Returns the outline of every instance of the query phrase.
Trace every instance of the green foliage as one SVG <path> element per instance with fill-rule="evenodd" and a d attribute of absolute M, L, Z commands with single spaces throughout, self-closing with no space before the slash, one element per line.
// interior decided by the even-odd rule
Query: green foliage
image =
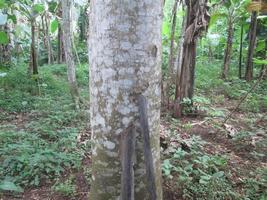
<path fill-rule="evenodd" d="M 45 8 L 44 4 L 37 3 L 39 4 L 34 4 L 33 7 L 33 11 L 34 11 L 39 14 L 43 12 L 44 12 Z"/>
<path fill-rule="evenodd" d="M 65 196 L 74 196 L 76 192 L 76 190 L 74 182 L 74 177 L 69 177 L 66 181 L 62 182 L 58 181 L 52 186 L 52 189 L 56 192 L 61 194 Z"/>
<path fill-rule="evenodd" d="M 190 152 L 186 151 L 181 148 L 176 149 L 173 154 L 169 159 L 164 160 L 162 167 L 164 176 L 166 176 L 169 178 L 175 178 L 176 184 L 180 191 L 182 191 L 182 195 L 183 199 L 207 199 L 211 200 L 224 199 L 236 199 L 238 195 L 237 194 L 232 187 L 231 183 L 228 179 L 229 173 L 227 170 L 227 158 L 219 155 L 210 155 L 204 152 L 202 148 L 204 144 L 200 138 L 194 137 L 183 142 L 190 143 Z"/>
<path fill-rule="evenodd" d="M 5 32 L 1 31 L 0 32 L 0 44 L 4 44 L 4 45 L 8 44 L 9 40 L 8 36 Z"/>
<path fill-rule="evenodd" d="M 50 25 L 51 32 L 53 33 L 58 29 L 59 23 L 57 19 L 56 19 L 52 21 Z"/>
<path fill-rule="evenodd" d="M 255 172 L 251 172 L 251 178 L 246 179 L 245 184 L 246 182 L 246 199 L 255 200 L 263 200 L 267 199 L 267 168 L 258 168 Z"/>
<path fill-rule="evenodd" d="M 41 93 L 40 95 L 32 94 L 37 85 L 36 81 L 27 75 L 25 67 L 12 68 L 6 72 L 6 76 L 0 79 L 1 90 L 0 107 L 1 113 L 0 118 L 7 121 L 4 124 L 0 123 L 0 190 L 9 191 L 20 191 L 21 187 L 37 186 L 46 181 L 50 181 L 61 176 L 66 169 L 79 169 L 83 152 L 78 145 L 76 140 L 80 132 L 86 125 L 89 116 L 86 112 L 74 110 L 74 106 L 68 90 L 68 86 L 66 78 L 66 67 L 63 65 L 55 65 L 42 67 L 39 76 L 39 86 Z M 82 66 L 79 70 L 80 77 L 88 77 L 85 67 Z M 81 81 L 81 87 L 88 87 L 82 79 Z M 22 121 L 17 123 L 17 118 L 26 116 Z"/>

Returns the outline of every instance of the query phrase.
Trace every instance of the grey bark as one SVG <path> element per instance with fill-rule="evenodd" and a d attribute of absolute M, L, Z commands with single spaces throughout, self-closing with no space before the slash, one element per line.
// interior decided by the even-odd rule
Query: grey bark
<path fill-rule="evenodd" d="M 196 53 L 197 41 L 203 31 L 207 29 L 210 17 L 208 11 L 207 0 L 186 0 L 187 10 L 187 16 L 186 23 L 185 36 L 183 46 L 183 51 L 182 60 L 181 71 L 178 82 L 176 85 L 175 99 L 174 112 L 174 117 L 181 117 L 183 109 L 183 104 L 182 106 L 183 99 L 188 98 L 192 100 L 194 89 L 195 66 L 196 62 Z"/>
<path fill-rule="evenodd" d="M 231 13 L 229 13 L 228 22 L 228 27 L 227 34 L 228 32 L 227 41 L 225 52 L 224 55 L 224 62 L 222 76 L 223 79 L 226 79 L 228 75 L 229 71 L 229 67 L 231 59 L 232 48 L 233 42 L 234 31 L 233 26 L 233 21 L 231 15 Z"/>
<path fill-rule="evenodd" d="M 256 44 L 256 40 L 257 22 L 257 12 L 253 12 L 251 16 L 250 28 L 249 35 L 249 45 L 247 58 L 246 69 L 245 77 L 247 81 L 251 81 L 253 78 L 253 61 L 254 51 Z"/>
<path fill-rule="evenodd" d="M 181 72 L 183 56 L 184 51 L 183 51 L 185 35 L 187 22 L 186 23 L 187 17 L 188 16 L 184 15 L 182 25 L 181 35 L 179 43 L 178 52 L 177 50 L 176 64 L 175 62 L 176 70 L 176 88 L 179 87 Z"/>
<path fill-rule="evenodd" d="M 67 68 L 68 84 L 69 82 L 70 92 L 71 94 L 76 107 L 77 108 L 79 108 L 79 100 L 80 102 L 78 87 L 76 79 L 76 72 L 74 58 L 72 42 L 71 23 L 71 0 L 62 0 L 62 21 L 63 39 L 64 49 L 66 60 Z"/>
<path fill-rule="evenodd" d="M 48 59 L 48 64 L 52 64 L 54 63 L 53 52 L 52 44 L 51 40 L 50 31 L 49 25 L 50 27 L 50 21 L 49 17 L 47 13 L 45 13 L 44 17 L 45 23 L 45 27 L 47 28 L 45 28 L 47 40 L 46 38 L 47 45 Z"/>
<path fill-rule="evenodd" d="M 134 198 L 142 200 L 150 199 L 147 188 L 148 184 L 146 178 L 145 161 L 143 150 L 143 141 L 140 128 L 139 115 L 137 101 L 136 97 L 140 94 L 146 97 L 148 104 L 148 111 L 150 135 L 150 139 L 154 162 L 154 166 L 156 177 L 157 199 L 162 199 L 160 150 L 159 141 L 160 101 L 161 92 L 160 88 L 161 72 L 161 50 L 162 0 L 107 0 L 105 1 L 91 0 L 89 44 L 90 80 L 90 107 L 93 148 L 92 161 L 92 182 L 91 186 L 90 199 L 99 200 L 107 199 L 116 200 L 122 197 L 121 193 L 122 161 L 121 159 L 123 146 L 121 139 L 123 134 L 132 126 L 136 127 L 135 162 L 134 166 L 132 167 L 134 176 Z"/>
<path fill-rule="evenodd" d="M 166 92 L 165 96 L 167 97 L 167 101 L 168 107 L 170 104 L 170 99 L 169 101 L 170 91 L 170 87 L 173 82 L 174 78 L 174 62 L 175 44 L 175 35 L 176 25 L 177 15 L 177 11 L 178 1 L 180 0 L 175 0 L 173 7 L 172 15 L 172 19 L 171 36 L 170 51 L 168 63 L 167 83 L 166 89 L 165 94 Z"/>

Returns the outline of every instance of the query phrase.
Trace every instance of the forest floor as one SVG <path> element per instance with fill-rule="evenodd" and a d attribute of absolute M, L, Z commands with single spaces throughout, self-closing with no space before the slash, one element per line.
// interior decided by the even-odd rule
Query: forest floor
<path fill-rule="evenodd" d="M 267 105 L 267 81 L 263 82 L 233 114 L 227 122 L 223 121 L 233 110 L 242 96 L 248 91 L 251 85 L 233 78 L 225 83 L 218 79 L 218 68 L 210 69 L 200 67 L 197 73 L 196 88 L 196 96 L 194 100 L 194 107 L 200 112 L 196 116 L 177 119 L 172 118 L 169 111 L 163 108 L 161 120 L 161 136 L 164 200 L 200 199 L 240 199 L 263 200 L 267 199 Z M 84 111 L 78 113 L 72 110 L 71 97 L 61 94 L 67 94 L 67 87 L 66 80 L 58 81 L 59 77 L 66 76 L 63 66 L 54 66 L 51 70 L 48 66 L 43 68 L 41 87 L 42 95 L 33 96 L 27 91 L 32 91 L 32 83 L 22 88 L 20 82 L 28 81 L 23 79 L 24 71 L 21 75 L 21 80 L 17 78 L 17 83 L 10 83 L 14 78 L 11 71 L 9 79 L 0 83 L 5 88 L 0 94 L 0 181 L 4 179 L 13 192 L 0 192 L 0 199 L 7 200 L 19 199 L 24 200 L 88 200 L 89 186 L 91 174 L 90 167 L 90 154 L 86 153 L 90 147 L 90 130 L 88 126 L 88 106 L 83 107 Z M 82 96 L 87 99 L 87 79 L 82 77 L 88 75 L 85 67 L 78 70 L 78 78 Z"/>

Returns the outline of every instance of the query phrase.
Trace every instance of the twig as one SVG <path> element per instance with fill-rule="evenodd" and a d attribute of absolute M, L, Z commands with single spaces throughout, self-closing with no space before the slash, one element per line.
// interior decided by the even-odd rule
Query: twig
<path fill-rule="evenodd" d="M 244 95 L 236 106 L 231 112 L 225 119 L 222 124 L 222 125 L 226 123 L 232 116 L 233 114 L 240 106 L 248 96 L 257 86 L 263 78 L 265 73 L 266 73 L 267 69 L 267 67 L 266 66 L 264 70 L 263 71 L 263 72 L 256 82 L 248 92 Z"/>

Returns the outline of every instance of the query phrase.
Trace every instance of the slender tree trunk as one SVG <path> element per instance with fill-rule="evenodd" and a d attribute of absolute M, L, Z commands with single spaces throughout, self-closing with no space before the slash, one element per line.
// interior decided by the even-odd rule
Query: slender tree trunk
<path fill-rule="evenodd" d="M 267 66 L 266 64 L 263 64 L 262 67 L 261 72 L 261 76 L 264 78 L 262 79 L 267 79 L 267 71 L 265 69 Z M 265 46 L 264 57 L 263 57 L 266 61 L 267 59 L 267 37 L 265 40 Z"/>
<path fill-rule="evenodd" d="M 2 65 L 9 66 L 11 63 L 11 43 L 10 38 L 11 40 L 10 33 L 10 28 L 8 23 L 2 26 L 0 26 L 0 30 L 4 31 L 8 36 L 9 40 L 8 44 L 0 44 L 0 62 Z"/>
<path fill-rule="evenodd" d="M 232 48 L 233 42 L 234 29 L 233 28 L 233 23 L 231 15 L 229 15 L 228 20 L 228 31 L 227 29 L 228 34 L 227 39 L 227 43 L 226 48 L 224 54 L 224 62 L 223 67 L 222 78 L 225 79 L 228 77 L 230 61 L 231 61 Z"/>
<path fill-rule="evenodd" d="M 46 33 L 47 40 L 46 38 L 47 44 L 48 60 L 48 64 L 52 64 L 54 63 L 53 52 L 51 41 L 50 32 L 50 27 L 49 29 L 50 24 L 50 20 L 48 18 L 47 14 L 45 14 L 45 23 L 46 29 L 45 27 Z"/>
<path fill-rule="evenodd" d="M 186 29 L 187 24 L 186 19 L 187 21 L 187 17 L 186 14 L 183 18 L 182 27 L 182 32 L 177 53 L 176 64 L 174 65 L 178 66 L 176 68 L 176 84 L 175 99 L 179 98 L 178 97 L 177 90 L 179 88 L 180 80 L 182 65 L 184 49 L 184 44 Z"/>
<path fill-rule="evenodd" d="M 243 50 L 243 38 L 244 26 L 242 23 L 241 27 L 240 42 L 239 57 L 239 77 L 241 80 L 242 76 L 242 62 L 243 58 L 242 60 Z"/>
<path fill-rule="evenodd" d="M 124 158 L 130 159 L 124 151 L 123 138 L 128 137 L 127 134 L 132 134 L 133 139 L 136 138 L 135 149 L 135 162 L 129 166 L 130 173 L 129 178 L 134 176 L 134 181 L 126 184 L 134 183 L 134 193 L 127 199 L 144 200 L 153 199 L 162 200 L 160 151 L 159 140 L 160 105 L 161 57 L 161 52 L 162 0 L 109 0 L 103 1 L 95 0 L 91 0 L 89 51 L 90 71 L 90 98 L 92 138 L 93 143 L 92 166 L 92 177 L 90 199 L 94 200 L 119 199 L 127 200 L 122 197 L 125 192 L 121 190 L 126 186 L 121 184 L 125 172 L 122 167 Z M 145 160 L 143 150 L 143 140 L 141 134 L 139 117 L 137 98 L 140 94 L 146 97 L 148 104 L 148 116 L 151 146 L 154 160 L 154 174 L 156 174 L 156 192 L 157 198 L 151 198 L 147 189 L 149 184 L 146 178 Z"/>
<path fill-rule="evenodd" d="M 31 22 L 31 68 L 33 69 L 29 71 L 32 71 L 33 75 L 37 75 L 38 74 L 38 70 L 37 55 L 35 41 L 35 28 L 36 30 L 35 23 L 35 19 L 32 19 Z"/>
<path fill-rule="evenodd" d="M 63 45 L 63 34 L 61 25 L 59 22 L 58 29 L 58 37 L 57 52 L 57 60 L 58 64 L 60 64 L 64 62 L 65 62 L 64 48 Z M 57 14 L 59 18 L 62 18 L 62 13 L 61 2 L 58 7 L 58 12 Z"/>
<path fill-rule="evenodd" d="M 64 62 L 65 62 L 64 46 L 63 43 L 63 35 L 61 26 L 59 23 L 58 32 L 58 63 L 60 64 Z"/>
<path fill-rule="evenodd" d="M 246 69 L 245 78 L 247 81 L 251 81 L 253 78 L 253 59 L 254 51 L 256 44 L 256 40 L 257 22 L 257 12 L 253 12 L 251 16 L 250 28 L 249 35 L 249 45 L 247 58 Z"/>
<path fill-rule="evenodd" d="M 74 60 L 73 49 L 72 43 L 71 24 L 71 0 L 62 0 L 62 19 L 63 39 L 64 49 L 66 57 L 67 69 L 68 81 L 70 89 L 70 92 L 72 96 L 74 102 L 77 109 L 79 108 L 79 94 L 78 87 L 76 79 L 76 72 Z"/>
<path fill-rule="evenodd" d="M 180 74 L 176 89 L 174 111 L 174 117 L 181 117 L 183 110 L 183 104 L 182 106 L 183 99 L 188 98 L 192 100 L 194 89 L 195 69 L 196 57 L 196 53 L 197 41 L 202 32 L 207 29 L 209 21 L 209 15 L 207 9 L 208 9 L 207 4 L 207 0 L 190 0 L 186 1 L 187 9 L 187 15 L 186 26 L 185 37 L 183 45 L 183 49 L 182 62 Z"/>
<path fill-rule="evenodd" d="M 171 36 L 170 51 L 168 63 L 167 84 L 165 94 L 165 95 L 167 98 L 167 104 L 169 108 L 170 102 L 170 87 L 173 82 L 174 78 L 174 62 L 175 44 L 174 46 L 175 40 L 176 23 L 177 17 L 177 8 L 179 0 L 175 0 L 173 7 L 172 16 Z"/>

